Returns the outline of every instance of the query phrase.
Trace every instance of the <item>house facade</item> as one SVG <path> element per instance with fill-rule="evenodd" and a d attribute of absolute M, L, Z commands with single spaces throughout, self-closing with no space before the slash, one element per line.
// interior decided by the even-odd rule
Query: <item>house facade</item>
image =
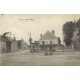
<path fill-rule="evenodd" d="M 39 42 L 40 50 L 46 50 L 46 48 L 50 47 L 55 48 L 58 44 L 58 37 L 55 36 L 54 31 L 53 29 L 52 32 L 48 31 L 43 35 L 41 34 Z"/>

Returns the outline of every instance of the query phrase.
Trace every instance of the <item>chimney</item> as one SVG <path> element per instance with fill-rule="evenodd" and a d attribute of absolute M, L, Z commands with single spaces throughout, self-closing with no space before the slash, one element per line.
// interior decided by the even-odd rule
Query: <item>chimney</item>
<path fill-rule="evenodd" d="M 42 38 L 43 34 L 40 34 L 40 38 Z"/>
<path fill-rule="evenodd" d="M 13 37 L 14 42 L 16 39 L 16 37 Z"/>
<path fill-rule="evenodd" d="M 52 30 L 52 34 L 54 35 L 54 30 Z"/>

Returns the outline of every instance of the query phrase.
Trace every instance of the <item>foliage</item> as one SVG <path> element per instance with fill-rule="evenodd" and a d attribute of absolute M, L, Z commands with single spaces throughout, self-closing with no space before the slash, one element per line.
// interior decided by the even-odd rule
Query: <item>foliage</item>
<path fill-rule="evenodd" d="M 76 27 L 78 30 L 78 34 L 80 37 L 80 19 L 79 20 L 78 19 L 76 23 Z"/>
<path fill-rule="evenodd" d="M 71 38 L 72 40 L 74 29 L 75 31 L 75 23 L 71 21 L 67 22 L 63 25 L 63 32 L 65 36 L 64 35 L 64 39 L 65 45 L 70 46 L 70 45 L 72 41 Z"/>
<path fill-rule="evenodd" d="M 76 24 L 76 28 L 80 28 L 80 19 L 78 20 L 77 20 Z"/>

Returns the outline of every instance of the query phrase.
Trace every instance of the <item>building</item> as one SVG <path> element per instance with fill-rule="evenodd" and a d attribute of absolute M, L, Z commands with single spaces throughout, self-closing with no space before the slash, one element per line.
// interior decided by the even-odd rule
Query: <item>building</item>
<path fill-rule="evenodd" d="M 28 45 L 22 38 L 21 42 L 21 46 L 22 50 L 27 50 L 28 49 Z"/>
<path fill-rule="evenodd" d="M 34 41 L 31 45 L 31 52 L 39 52 L 39 41 Z"/>
<path fill-rule="evenodd" d="M 11 43 L 11 52 L 19 51 L 18 50 L 18 42 L 15 40 L 14 39 Z"/>
<path fill-rule="evenodd" d="M 6 52 L 11 52 L 12 48 L 11 50 L 12 46 L 11 48 L 12 44 L 12 38 L 8 37 L 5 37 L 4 40 L 6 43 Z"/>
<path fill-rule="evenodd" d="M 41 33 L 39 42 L 40 50 L 47 50 L 45 49 L 50 47 L 53 48 L 53 51 L 58 44 L 58 37 L 55 36 L 54 30 L 51 31 L 53 32 L 47 31 L 43 36 Z"/>
<path fill-rule="evenodd" d="M 21 40 L 17 40 L 18 46 L 18 50 L 27 50 L 28 49 L 28 45 L 23 39 Z"/>
<path fill-rule="evenodd" d="M 0 53 L 4 53 L 13 52 L 21 50 L 25 50 L 28 49 L 28 44 L 23 40 L 16 40 L 15 36 L 14 38 L 8 37 L 10 36 L 5 36 L 1 35 L 0 38 Z"/>

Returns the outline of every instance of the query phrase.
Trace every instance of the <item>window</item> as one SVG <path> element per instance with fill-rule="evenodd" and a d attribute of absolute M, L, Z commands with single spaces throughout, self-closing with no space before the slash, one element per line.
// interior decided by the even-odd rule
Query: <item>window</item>
<path fill-rule="evenodd" d="M 44 44 L 44 41 L 42 41 L 42 44 Z"/>
<path fill-rule="evenodd" d="M 50 44 L 52 44 L 52 41 L 50 41 Z"/>
<path fill-rule="evenodd" d="M 21 49 L 21 43 L 18 42 L 18 48 Z"/>

